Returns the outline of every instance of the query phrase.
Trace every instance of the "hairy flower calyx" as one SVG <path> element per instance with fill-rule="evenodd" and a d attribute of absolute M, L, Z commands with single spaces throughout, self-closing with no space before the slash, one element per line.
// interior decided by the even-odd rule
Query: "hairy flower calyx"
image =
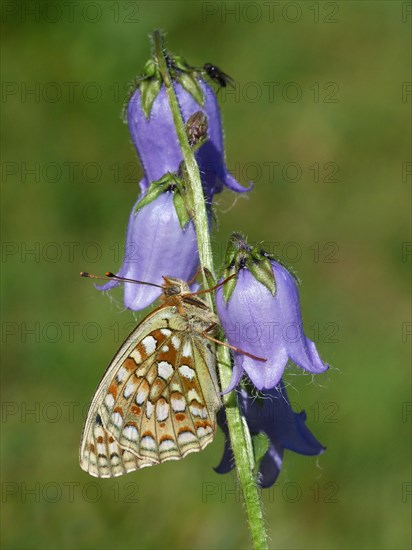
<path fill-rule="evenodd" d="M 277 258 L 263 250 L 259 245 L 251 246 L 247 243 L 246 239 L 239 233 L 233 233 L 227 247 L 225 258 L 225 269 L 223 275 L 224 279 L 238 272 L 242 269 L 247 268 L 256 280 L 262 284 L 275 296 L 276 292 L 276 282 L 271 263 L 271 261 L 276 261 L 289 270 L 298 283 L 297 278 L 294 273 Z M 237 277 L 235 277 L 227 282 L 223 290 L 224 300 L 228 302 L 237 284 Z"/>
<path fill-rule="evenodd" d="M 186 191 L 184 180 L 176 174 L 171 173 L 167 173 L 159 180 L 152 182 L 144 195 L 141 199 L 135 206 L 134 214 L 135 214 L 145 206 L 152 202 L 163 193 L 168 192 L 173 192 L 173 203 L 182 229 L 184 229 L 192 218 L 192 214 L 193 210 L 192 203 Z"/>
<path fill-rule="evenodd" d="M 129 100 L 138 87 L 141 95 L 141 105 L 146 117 L 149 118 L 153 104 L 163 84 L 163 79 L 155 58 L 154 56 L 146 62 L 141 76 L 137 77 L 130 87 Z M 201 87 L 199 83 L 200 75 L 199 71 L 194 67 L 190 66 L 181 56 L 176 56 L 168 52 L 166 56 L 169 73 L 173 81 L 178 82 L 187 92 L 191 94 L 196 101 L 200 106 L 204 106 L 204 95 Z"/>

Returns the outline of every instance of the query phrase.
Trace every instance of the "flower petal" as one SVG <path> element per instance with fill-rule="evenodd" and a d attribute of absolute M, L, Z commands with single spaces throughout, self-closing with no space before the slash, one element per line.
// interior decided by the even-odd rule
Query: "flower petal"
<path fill-rule="evenodd" d="M 283 450 L 281 446 L 277 445 L 271 444 L 268 451 L 262 460 L 259 471 L 260 475 L 258 481 L 260 487 L 264 488 L 268 488 L 274 484 L 279 474 L 282 465 L 283 455 Z"/>
<path fill-rule="evenodd" d="M 120 284 L 120 282 L 116 280 L 111 280 L 113 281 L 108 281 L 108 282 L 102 285 L 94 284 L 95 288 L 98 290 L 103 291 L 107 291 L 112 289 Z M 120 272 L 116 275 L 121 277 L 122 276 L 121 272 Z"/>
<path fill-rule="evenodd" d="M 214 469 L 216 473 L 223 474 L 230 472 L 235 466 L 234 456 L 228 438 L 226 437 L 224 446 L 224 450 L 223 455 L 219 464 Z"/>
<path fill-rule="evenodd" d="M 282 447 L 304 455 L 317 455 L 323 452 L 325 448 L 320 444 L 306 425 L 306 413 L 303 411 L 299 413 L 294 412 L 291 406 L 283 381 L 281 381 L 277 388 L 270 391 L 267 398 L 264 402 L 265 416 L 263 424 L 265 430 L 273 444 L 282 446 Z"/>
<path fill-rule="evenodd" d="M 218 466 L 213 469 L 219 474 L 223 474 L 227 473 L 233 469 L 235 465 L 234 455 L 230 445 L 229 433 L 225 409 L 221 408 L 217 414 L 217 421 L 219 426 L 222 430 L 225 436 L 224 450 L 222 458 Z"/>
<path fill-rule="evenodd" d="M 129 215 L 128 223 L 126 233 L 125 252 L 125 256 L 127 256 L 128 250 L 127 252 L 128 243 L 131 242 L 133 237 L 134 221 L 135 220 L 134 213 L 136 206 L 141 199 L 142 195 L 141 195 L 134 204 L 130 214 Z M 101 285 L 94 284 L 95 288 L 102 291 L 107 291 L 119 285 L 120 281 L 113 280 Z M 116 275 L 119 277 L 126 277 L 127 269 L 127 265 L 124 260 L 120 269 Z M 139 184 L 142 189 L 146 181 L 144 177 L 143 177 Z"/>
<path fill-rule="evenodd" d="M 239 362 L 242 366 L 255 386 L 259 390 L 267 390 L 275 387 L 280 381 L 284 371 L 288 358 L 286 350 L 282 348 L 278 348 L 267 357 L 267 361 L 265 362 L 253 359 L 247 356 L 241 356 L 237 353 L 235 356 L 235 364 Z"/>
<path fill-rule="evenodd" d="M 235 353 L 235 366 L 245 370 L 255 386 L 259 389 L 269 389 L 273 387 L 279 382 L 288 359 L 287 351 L 283 337 L 281 320 L 279 318 L 279 306 L 270 291 L 262 284 L 255 279 L 248 269 L 241 269 L 238 274 L 237 283 L 231 297 L 227 303 L 224 300 L 222 288 L 218 289 L 216 293 L 216 305 L 220 320 L 226 336 L 230 344 L 258 357 L 267 358 L 266 362 L 253 359 L 239 353 Z"/>
<path fill-rule="evenodd" d="M 244 373 L 244 369 L 242 368 L 241 363 L 235 360 L 233 367 L 232 376 L 231 380 L 227 388 L 223 391 L 222 390 L 222 394 L 226 394 L 234 390 L 238 385 Z"/>
<path fill-rule="evenodd" d="M 284 448 L 288 449 L 300 454 L 307 455 L 318 455 L 324 452 L 326 448 L 320 444 L 318 440 L 314 436 L 305 423 L 306 418 L 306 414 L 303 410 L 301 413 L 293 413 L 294 417 L 293 423 L 288 431 L 283 434 L 281 442 Z"/>
<path fill-rule="evenodd" d="M 143 166 L 146 182 L 141 181 L 141 188 L 144 192 L 150 182 L 159 180 L 164 174 L 177 171 L 183 158 L 172 117 L 165 87 L 163 84 L 153 104 L 149 118 L 146 117 L 141 105 L 141 94 L 138 87 L 129 101 L 127 114 L 130 133 L 139 157 Z M 178 82 L 173 83 L 184 122 L 186 123 L 193 114 L 200 111 L 206 115 L 208 123 L 208 140 L 196 153 L 196 159 L 198 163 L 207 203 L 211 203 L 214 194 L 222 191 L 224 185 L 236 192 L 246 192 L 252 187 L 244 188 L 228 173 L 225 161 L 223 138 L 220 111 L 214 90 L 201 79 L 199 83 L 204 96 L 204 103 L 202 107 Z"/>
<path fill-rule="evenodd" d="M 276 299 L 280 310 L 279 317 L 282 327 L 282 333 L 285 347 L 291 360 L 302 368 L 312 373 L 319 373 L 323 372 L 329 368 L 327 364 L 322 361 L 314 343 L 305 336 L 303 329 L 298 288 L 295 280 L 288 270 L 273 260 L 272 265 L 277 286 Z"/>
<path fill-rule="evenodd" d="M 249 182 L 249 184 L 247 187 L 243 187 L 234 177 L 233 175 L 228 172 L 226 172 L 224 183 L 231 190 L 237 192 L 242 193 L 250 191 L 253 187 L 254 186 L 253 182 Z"/>
<path fill-rule="evenodd" d="M 192 220 L 182 229 L 176 213 L 173 201 L 173 193 L 170 191 L 163 193 L 136 213 L 134 206 L 130 215 L 126 239 L 124 260 L 118 275 L 135 280 L 162 285 L 164 276 L 176 277 L 186 281 L 190 280 L 195 274 L 199 264 L 196 236 Z M 162 292 L 160 288 L 134 283 L 124 283 L 124 299 L 126 307 L 135 310 L 141 310 L 148 306 L 158 298 Z M 111 281 L 99 289 L 106 290 L 115 286 Z"/>
<path fill-rule="evenodd" d="M 263 394 L 259 398 L 253 397 L 243 388 L 238 391 L 238 402 L 251 434 L 265 433 L 269 437 L 270 443 L 269 449 L 263 458 L 260 465 L 260 475 L 258 480 L 261 487 L 266 488 L 271 486 L 277 479 L 282 463 L 285 448 L 304 455 L 320 455 L 325 449 L 312 434 L 305 424 L 306 416 L 305 412 L 295 413 L 292 409 L 282 380 L 278 386 Z M 222 408 L 218 414 L 218 423 L 224 432 L 226 439 L 223 457 L 216 471 L 220 473 L 227 473 L 233 466 L 233 455 L 228 445 L 229 437 L 225 412 Z"/>
<path fill-rule="evenodd" d="M 141 195 L 143 195 L 145 193 L 149 186 L 150 182 L 149 183 L 146 177 L 144 177 L 140 180 L 139 185 L 141 191 Z"/>
<path fill-rule="evenodd" d="M 316 374 L 322 373 L 329 369 L 329 365 L 323 362 L 318 353 L 315 343 L 304 336 L 299 345 L 290 346 L 289 351 L 290 358 L 295 364 L 311 373 Z"/>

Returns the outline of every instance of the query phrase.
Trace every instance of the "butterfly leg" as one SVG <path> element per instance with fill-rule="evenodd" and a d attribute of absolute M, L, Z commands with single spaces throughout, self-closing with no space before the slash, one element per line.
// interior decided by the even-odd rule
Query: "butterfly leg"
<path fill-rule="evenodd" d="M 195 274 L 187 283 L 190 286 L 194 283 L 202 271 L 202 266 L 201 268 L 200 264 Z M 212 285 L 215 285 L 215 282 L 211 273 L 207 268 L 203 267 L 203 271 L 205 274 L 207 278 Z"/>
<path fill-rule="evenodd" d="M 201 267 L 200 264 L 196 271 L 194 276 L 186 283 L 190 286 L 194 283 L 201 272 Z"/>

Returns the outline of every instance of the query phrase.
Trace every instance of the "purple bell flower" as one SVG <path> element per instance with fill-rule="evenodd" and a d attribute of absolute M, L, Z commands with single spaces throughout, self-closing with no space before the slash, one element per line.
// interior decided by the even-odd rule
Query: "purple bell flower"
<path fill-rule="evenodd" d="M 314 343 L 304 335 L 296 280 L 287 269 L 277 262 L 263 255 L 259 256 L 242 241 L 239 245 L 241 259 L 235 285 L 227 301 L 224 289 L 220 288 L 216 291 L 216 305 L 221 324 L 229 343 L 238 348 L 266 361 L 255 359 L 239 352 L 235 352 L 234 365 L 232 379 L 225 393 L 235 389 L 245 371 L 257 389 L 266 390 L 275 387 L 280 381 L 287 363 L 289 359 L 303 369 L 315 374 L 324 372 L 329 367 L 321 359 Z M 273 281 L 273 292 L 269 289 Z"/>
<path fill-rule="evenodd" d="M 145 192 L 150 182 L 159 180 L 164 174 L 177 172 L 183 157 L 175 129 L 165 87 L 162 85 L 151 106 L 149 116 L 146 116 L 142 103 L 142 93 L 138 86 L 130 99 L 127 108 L 127 120 L 131 136 L 144 170 L 144 177 L 140 183 L 141 191 Z M 201 111 L 207 117 L 208 129 L 208 139 L 195 153 L 199 168 L 207 202 L 211 203 L 214 194 L 223 191 L 223 185 L 236 192 L 245 192 L 250 190 L 253 184 L 246 188 L 242 187 L 228 171 L 225 163 L 222 128 L 219 108 L 215 94 L 212 88 L 201 79 L 197 79 L 204 99 L 202 107 L 196 100 L 182 85 L 175 81 L 174 87 L 185 124 L 194 113 Z"/>
<path fill-rule="evenodd" d="M 238 400 L 242 413 L 245 418 L 252 436 L 263 432 L 269 438 L 269 448 L 260 463 L 258 481 L 259 485 L 263 488 L 267 488 L 274 484 L 280 472 L 285 448 L 303 455 L 318 455 L 324 452 L 325 448 L 319 443 L 305 424 L 306 412 L 295 413 L 292 409 L 282 380 L 279 385 L 263 395 L 263 397 L 258 399 L 252 397 L 242 388 L 238 393 Z M 229 472 L 234 468 L 235 462 L 229 439 L 225 410 L 221 409 L 218 414 L 218 422 L 226 436 L 224 451 L 220 464 L 215 468 L 216 472 L 222 474 Z"/>
<path fill-rule="evenodd" d="M 199 261 L 196 237 L 193 221 L 189 221 L 183 229 L 179 221 L 174 204 L 172 191 L 166 191 L 134 213 L 141 198 L 135 204 L 130 215 L 127 231 L 123 263 L 117 276 L 163 285 L 163 276 L 169 276 L 178 278 L 188 281 L 194 276 L 199 265 Z M 124 287 L 124 302 L 126 307 L 135 310 L 141 310 L 148 306 L 160 296 L 161 289 L 154 287 L 125 282 Z M 118 285 L 118 281 L 114 280 L 100 286 L 96 286 L 99 290 L 107 291 Z"/>

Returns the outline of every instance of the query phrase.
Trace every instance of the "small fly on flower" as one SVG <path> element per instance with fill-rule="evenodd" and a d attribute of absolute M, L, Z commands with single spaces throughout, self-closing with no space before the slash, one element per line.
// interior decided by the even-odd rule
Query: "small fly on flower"
<path fill-rule="evenodd" d="M 210 63 L 205 63 L 203 67 L 204 71 L 206 72 L 209 77 L 222 87 L 230 86 L 235 88 L 235 84 L 233 79 L 216 66 Z"/>
<path fill-rule="evenodd" d="M 200 451 L 212 441 L 216 430 L 216 413 L 222 405 L 216 371 L 216 344 L 222 344 L 238 352 L 246 353 L 226 343 L 221 342 L 209 334 L 218 324 L 218 318 L 199 294 L 210 292 L 226 283 L 229 278 L 208 290 L 191 292 L 189 283 L 176 278 L 164 277 L 164 284 L 160 286 L 115 276 L 109 272 L 103 277 L 82 272 L 82 276 L 90 278 L 115 278 L 119 281 L 160 287 L 163 292 L 160 306 L 146 316 L 125 341 L 110 363 L 95 393 L 87 415 L 80 446 L 80 465 L 83 470 L 96 477 L 116 477 L 135 470 L 171 460 L 178 460 L 190 453 Z"/>

